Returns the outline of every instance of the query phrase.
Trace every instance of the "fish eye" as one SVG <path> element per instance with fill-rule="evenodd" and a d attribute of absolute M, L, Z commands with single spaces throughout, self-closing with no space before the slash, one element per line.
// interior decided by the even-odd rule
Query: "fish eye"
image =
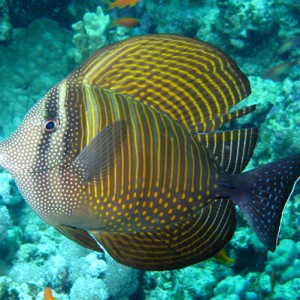
<path fill-rule="evenodd" d="M 49 132 L 50 133 L 56 131 L 59 125 L 59 120 L 55 118 L 54 119 L 50 119 L 45 121 L 44 124 L 44 128 L 45 132 Z"/>

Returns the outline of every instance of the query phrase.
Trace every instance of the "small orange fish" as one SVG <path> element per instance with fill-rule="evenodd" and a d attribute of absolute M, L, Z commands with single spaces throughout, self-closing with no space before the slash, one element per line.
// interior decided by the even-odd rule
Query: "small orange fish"
<path fill-rule="evenodd" d="M 140 23 L 138 19 L 129 17 L 125 17 L 121 18 L 113 20 L 112 21 L 109 27 L 110 28 L 117 26 L 121 26 L 131 28 L 135 27 L 140 26 Z"/>
<path fill-rule="evenodd" d="M 44 294 L 44 300 L 55 300 L 55 299 L 52 294 L 52 292 L 50 288 L 51 287 L 45 287 Z"/>
<path fill-rule="evenodd" d="M 136 5 L 140 0 L 116 0 L 111 2 L 107 1 L 106 2 L 108 5 L 108 9 L 106 10 L 110 10 L 114 8 L 123 8 L 127 6 L 129 6 L 131 7 Z"/>

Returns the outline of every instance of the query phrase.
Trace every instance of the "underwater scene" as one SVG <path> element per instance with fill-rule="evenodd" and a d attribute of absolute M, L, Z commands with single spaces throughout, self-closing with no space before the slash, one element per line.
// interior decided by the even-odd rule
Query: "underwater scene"
<path fill-rule="evenodd" d="M 300 181 L 300 95 L 300 2 L 296 0 L 227 0 L 58 0 L 0 0 L 0 300 L 58 299 L 63 300 L 180 300 L 219 300 L 300 299 Z"/>

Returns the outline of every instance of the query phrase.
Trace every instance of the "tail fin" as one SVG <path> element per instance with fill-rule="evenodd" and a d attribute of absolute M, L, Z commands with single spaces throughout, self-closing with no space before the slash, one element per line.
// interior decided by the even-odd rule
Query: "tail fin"
<path fill-rule="evenodd" d="M 245 215 L 250 225 L 261 241 L 270 251 L 274 252 L 278 242 L 278 236 L 280 228 L 282 213 L 286 203 L 290 196 L 297 181 L 300 176 L 300 154 L 287 157 L 264 166 L 239 175 L 243 188 L 242 199 L 234 199 Z"/>

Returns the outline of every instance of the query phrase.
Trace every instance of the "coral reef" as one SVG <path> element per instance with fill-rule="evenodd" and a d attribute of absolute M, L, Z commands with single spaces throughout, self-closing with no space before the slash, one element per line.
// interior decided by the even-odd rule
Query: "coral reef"
<path fill-rule="evenodd" d="M 18 190 L 15 185 L 15 183 L 12 178 L 11 175 L 5 172 L 1 172 L 3 173 L 0 173 L 0 183 L 1 181 L 0 190 L 0 204 L 2 203 L 6 205 L 14 205 L 19 203 L 23 200 Z"/>
<path fill-rule="evenodd" d="M 53 2 L 51 1 L 38 1 L 30 0 L 32 1 L 14 0 L 6 0 L 7 5 L 12 22 L 13 27 L 26 27 L 32 22 L 37 19 L 45 17 L 50 18 L 57 21 L 61 24 L 67 25 L 71 23 L 73 19 L 72 14 L 70 10 L 71 0 L 61 0 Z"/>
<path fill-rule="evenodd" d="M 75 67 L 69 65 L 69 58 L 65 55 L 71 46 L 71 33 L 50 19 L 35 20 L 27 29 L 14 29 L 13 34 L 14 42 L 4 47 L 0 47 L 1 64 L 0 67 L 0 86 L 1 92 L 0 99 L 2 107 L 6 107 L 4 112 L 2 109 L 0 121 L 0 133 L 2 137 L 6 137 L 12 133 L 20 123 L 28 109 L 40 98 L 55 84 L 68 74 L 69 69 Z"/>
<path fill-rule="evenodd" d="M 97 300 L 105 300 L 109 298 L 109 294 L 103 280 L 95 278 L 90 278 L 78 277 L 80 278 L 76 279 L 71 289 L 70 294 L 70 299 Z M 86 293 L 82 293 L 83 289 L 87 291 Z"/>
<path fill-rule="evenodd" d="M 270 9 L 272 4 L 270 1 L 259 1 L 255 0 L 246 2 L 241 0 L 236 1 L 217 1 L 217 5 L 220 10 L 220 17 L 216 23 L 216 27 L 220 34 L 226 36 L 231 46 L 238 49 L 243 49 L 252 44 L 254 40 L 262 42 L 261 40 L 271 33 L 273 28 L 275 19 L 271 14 L 272 10 Z"/>
<path fill-rule="evenodd" d="M 270 274 L 273 272 L 276 277 L 280 283 L 285 283 L 290 280 L 296 277 L 300 276 L 300 270 L 298 269 L 300 261 L 299 261 L 298 257 L 300 254 L 300 250 L 299 248 L 300 244 L 298 241 L 298 246 L 293 240 L 283 239 L 277 249 L 275 253 L 269 252 L 267 256 L 268 259 L 267 264 L 265 269 L 266 273 Z"/>
<path fill-rule="evenodd" d="M 83 299 L 107 299 L 111 297 L 118 299 L 122 297 L 127 297 L 133 294 L 138 288 L 138 279 L 139 271 L 120 265 L 110 258 L 104 255 L 93 253 L 86 249 L 65 238 L 58 232 L 54 228 L 50 228 L 30 211 L 20 226 L 24 228 L 24 236 L 15 255 L 13 266 L 6 272 L 5 276 L 0 278 L 4 282 L 2 289 L 8 298 L 16 294 L 21 299 L 22 295 L 26 295 L 29 299 L 36 299 L 36 295 L 40 292 L 43 287 L 50 285 L 60 299 L 72 300 Z"/>
<path fill-rule="evenodd" d="M 97 9 L 95 13 L 88 12 L 84 15 L 83 20 L 76 23 L 71 26 L 74 31 L 73 42 L 75 44 L 75 48 L 71 55 L 74 59 L 76 63 L 80 63 L 98 49 L 103 46 L 107 43 L 107 34 L 106 30 L 110 22 L 110 15 L 105 15 L 101 7 L 97 7 Z"/>
<path fill-rule="evenodd" d="M 117 27 L 113 30 L 110 30 L 111 18 L 109 14 L 105 14 L 101 6 L 97 6 L 95 13 L 89 12 L 85 13 L 82 20 L 72 24 L 73 34 L 73 40 L 74 47 L 69 50 L 69 55 L 75 62 L 77 64 L 81 63 L 97 50 L 107 44 L 115 42 L 120 41 L 129 37 L 130 28 L 121 27 Z"/>
<path fill-rule="evenodd" d="M 0 206 L 0 241 L 4 240 L 6 238 L 8 229 L 9 229 L 12 224 L 11 220 L 10 215 L 7 208 L 4 206 Z"/>
<path fill-rule="evenodd" d="M 288 62 L 299 56 L 299 46 L 292 47 L 284 53 L 278 53 L 278 49 L 283 42 L 299 34 L 299 4 L 293 0 L 209 1 L 149 0 L 132 7 L 103 12 L 105 1 L 92 0 L 86 1 L 0 1 L 0 105 L 0 135 L 2 140 L 14 131 L 29 108 L 55 84 L 69 73 L 79 63 L 101 46 L 120 40 L 135 34 L 170 32 L 203 39 L 217 45 L 233 57 L 250 78 L 253 93 L 242 105 L 257 104 L 256 112 L 228 126 L 256 125 L 260 130 L 259 140 L 253 157 L 248 168 L 259 166 L 284 156 L 300 152 L 300 85 L 299 68 L 294 68 L 280 83 L 260 77 L 275 64 L 284 61 Z M 178 271 L 154 272 L 140 272 L 118 264 L 105 254 L 92 252 L 73 243 L 36 217 L 23 201 L 10 175 L 2 172 L 0 176 L 0 299 L 42 299 L 45 286 L 50 286 L 55 297 L 61 300 L 94 299 L 249 299 L 298 299 L 300 292 L 300 250 L 299 213 L 300 203 L 299 182 L 285 209 L 279 238 L 280 243 L 274 254 L 265 250 L 239 211 L 237 229 L 233 238 L 226 248 L 229 256 L 235 259 L 234 265 L 229 267 L 212 259 Z M 142 25 L 134 30 L 122 27 L 109 28 L 110 20 L 126 16 L 137 17 Z"/>
<path fill-rule="evenodd" d="M 244 299 L 242 298 L 250 299 L 246 295 L 249 284 L 248 280 L 239 275 L 235 275 L 237 276 L 229 276 L 225 279 L 218 283 L 216 287 L 214 289 L 214 294 L 216 297 L 211 298 L 215 300 L 220 299 Z M 253 298 L 257 300 L 257 297 Z"/>
<path fill-rule="evenodd" d="M 11 36 L 12 26 L 10 22 L 9 10 L 7 4 L 8 3 L 4 0 L 0 0 L 0 42 L 4 42 L 9 40 Z"/>
<path fill-rule="evenodd" d="M 287 155 L 300 152 L 300 139 L 297 133 L 300 129 L 300 124 L 299 105 L 300 98 L 299 91 L 300 81 L 292 81 L 288 78 L 283 82 L 275 82 L 271 80 L 265 80 L 258 77 L 250 77 L 252 85 L 252 95 L 246 100 L 248 104 L 252 104 L 257 103 L 257 109 L 254 115 L 251 116 L 253 123 L 259 126 L 260 132 L 259 142 L 256 148 L 254 157 L 255 165 L 261 165 Z M 287 149 L 286 145 L 289 145 Z"/>

